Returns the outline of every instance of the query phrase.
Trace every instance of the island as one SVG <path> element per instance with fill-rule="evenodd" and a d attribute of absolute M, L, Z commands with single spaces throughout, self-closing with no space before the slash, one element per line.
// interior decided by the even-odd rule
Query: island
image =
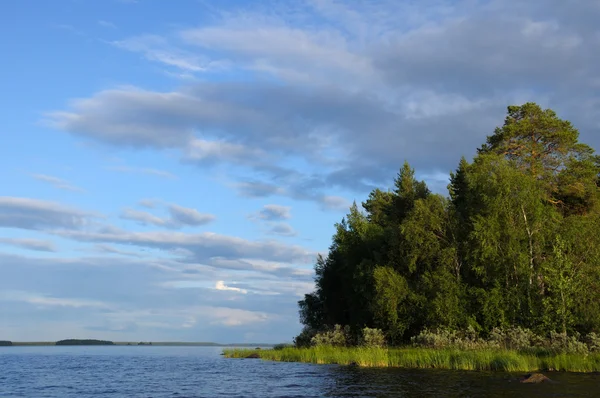
<path fill-rule="evenodd" d="M 0 340 L 0 346 L 11 346 L 14 344 L 10 341 Z"/>
<path fill-rule="evenodd" d="M 60 346 L 79 346 L 83 345 L 87 346 L 104 345 L 115 345 L 115 343 L 111 341 L 100 340 L 90 339 L 68 339 L 64 340 L 56 341 L 55 345 Z"/>
<path fill-rule="evenodd" d="M 336 225 L 328 255 L 318 257 L 315 266 L 315 290 L 299 301 L 300 322 L 305 326 L 292 345 L 268 350 L 224 350 L 225 356 L 231 357 L 380 367 L 431 368 L 472 370 L 600 372 L 600 158 L 591 147 L 579 141 L 579 131 L 568 121 L 532 102 L 508 107 L 505 119 L 476 151 L 472 162 L 463 157 L 448 178 L 448 196 L 433 193 L 424 181 L 417 180 L 415 170 L 405 161 L 394 181 L 393 189 L 374 189 L 360 207 L 355 202 L 347 215 Z M 424 147 L 422 162 L 428 161 Z M 454 145 L 449 137 L 446 145 Z"/>

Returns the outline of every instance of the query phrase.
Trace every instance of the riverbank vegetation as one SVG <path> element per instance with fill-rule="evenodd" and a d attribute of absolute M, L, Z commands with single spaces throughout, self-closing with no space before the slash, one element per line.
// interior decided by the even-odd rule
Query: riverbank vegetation
<path fill-rule="evenodd" d="M 363 367 L 389 367 L 419 369 L 436 369 L 490 371 L 525 372 L 542 371 L 595 372 L 600 371 L 600 354 L 583 355 L 560 353 L 552 353 L 540 350 L 531 352 L 510 350 L 481 349 L 475 350 L 441 349 L 403 348 L 350 347 L 315 346 L 303 348 L 289 347 L 279 350 L 226 349 L 223 354 L 229 358 L 239 358 L 258 357 L 265 360 L 322 364 L 356 365 Z"/>
<path fill-rule="evenodd" d="M 414 171 L 407 162 L 401 168 L 391 190 L 374 189 L 361 208 L 355 203 L 336 228 L 327 256 L 320 256 L 316 263 L 316 289 L 299 302 L 303 332 L 294 339 L 297 347 L 323 345 L 321 338 L 340 324 L 348 337 L 347 346 L 360 346 L 364 327 L 381 330 L 386 345 L 399 346 L 443 337 L 456 342 L 468 335 L 470 343 L 492 341 L 502 345 L 496 334 L 519 330 L 526 335 L 530 347 L 547 348 L 548 341 L 581 348 L 600 332 L 600 159 L 591 147 L 579 141 L 579 132 L 570 122 L 559 118 L 552 110 L 545 110 L 532 102 L 519 106 L 509 106 L 505 122 L 488 137 L 470 163 L 463 157 L 449 177 L 448 197 L 430 192 L 425 182 L 416 179 Z"/>

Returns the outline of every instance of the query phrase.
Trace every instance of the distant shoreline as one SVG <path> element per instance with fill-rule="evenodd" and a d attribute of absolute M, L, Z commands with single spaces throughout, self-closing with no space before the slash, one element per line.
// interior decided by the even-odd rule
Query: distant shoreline
<path fill-rule="evenodd" d="M 28 342 L 23 342 L 11 341 L 10 344 L 1 344 L 0 346 L 6 347 L 13 346 L 73 346 L 139 346 L 187 346 L 210 347 L 272 347 L 276 344 L 250 343 L 228 343 L 224 344 L 220 343 L 204 342 L 141 342 L 137 341 L 125 342 L 109 342 L 113 344 L 84 343 L 70 344 L 58 344 L 54 341 Z"/>

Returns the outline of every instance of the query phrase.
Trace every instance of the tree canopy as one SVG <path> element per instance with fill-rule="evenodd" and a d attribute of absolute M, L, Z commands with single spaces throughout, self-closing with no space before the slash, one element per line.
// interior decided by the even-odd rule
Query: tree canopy
<path fill-rule="evenodd" d="M 600 159 L 591 147 L 579 142 L 579 131 L 568 121 L 558 118 L 555 112 L 532 103 L 509 107 L 505 122 L 482 144 L 471 164 L 463 157 L 450 177 L 448 197 L 432 193 L 424 182 L 416 180 L 414 171 L 407 162 L 400 169 L 392 190 L 374 189 L 361 208 L 355 203 L 346 217 L 337 225 L 327 257 L 318 257 L 316 267 L 316 289 L 299 302 L 301 322 L 305 325 L 305 333 L 327 329 L 337 324 L 348 326 L 357 333 L 364 327 L 382 328 L 390 344 L 402 343 L 425 328 L 441 327 L 455 329 L 471 327 L 485 335 L 495 327 L 522 326 L 538 332 L 587 333 L 600 331 Z"/>

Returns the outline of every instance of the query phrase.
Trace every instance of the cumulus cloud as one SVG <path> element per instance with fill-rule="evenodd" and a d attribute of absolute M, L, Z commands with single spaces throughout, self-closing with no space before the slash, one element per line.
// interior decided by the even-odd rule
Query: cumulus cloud
<path fill-rule="evenodd" d="M 89 219 L 97 215 L 84 212 L 74 208 L 69 208 L 54 202 L 27 198 L 13 197 L 0 197 L 0 227 L 40 230 L 51 228 L 60 228 L 77 229 L 89 224 Z"/>
<path fill-rule="evenodd" d="M 191 83 L 175 90 L 159 92 L 130 87 L 112 88 L 72 102 L 68 110 L 49 113 L 47 119 L 55 128 L 112 145 L 180 149 L 182 160 L 202 166 L 221 164 L 247 169 L 237 180 L 238 193 L 252 197 L 279 195 L 314 201 L 331 210 L 346 206 L 331 197 L 336 189 L 363 194 L 374 186 L 389 183 L 405 158 L 421 173 L 431 175 L 453 169 L 461 155 L 470 156 L 503 119 L 507 105 L 533 100 L 553 108 L 581 129 L 583 139 L 599 147 L 600 104 L 595 87 L 600 79 L 600 43 L 596 21 L 600 14 L 595 2 L 579 0 L 571 3 L 524 1 L 517 5 L 499 0 L 484 2 L 429 0 L 413 4 L 385 0 L 348 2 L 321 0 L 295 6 L 279 3 L 239 6 L 237 12 L 224 13 L 211 24 L 177 31 L 168 39 L 155 36 L 124 38 L 118 45 L 183 70 L 196 71 L 211 62 L 232 61 L 230 66 L 243 75 L 252 72 L 256 79 L 223 79 Z"/>
<path fill-rule="evenodd" d="M 0 244 L 4 244 L 35 251 L 56 252 L 56 247 L 52 241 L 38 239 L 22 238 L 4 238 L 0 237 Z"/>

